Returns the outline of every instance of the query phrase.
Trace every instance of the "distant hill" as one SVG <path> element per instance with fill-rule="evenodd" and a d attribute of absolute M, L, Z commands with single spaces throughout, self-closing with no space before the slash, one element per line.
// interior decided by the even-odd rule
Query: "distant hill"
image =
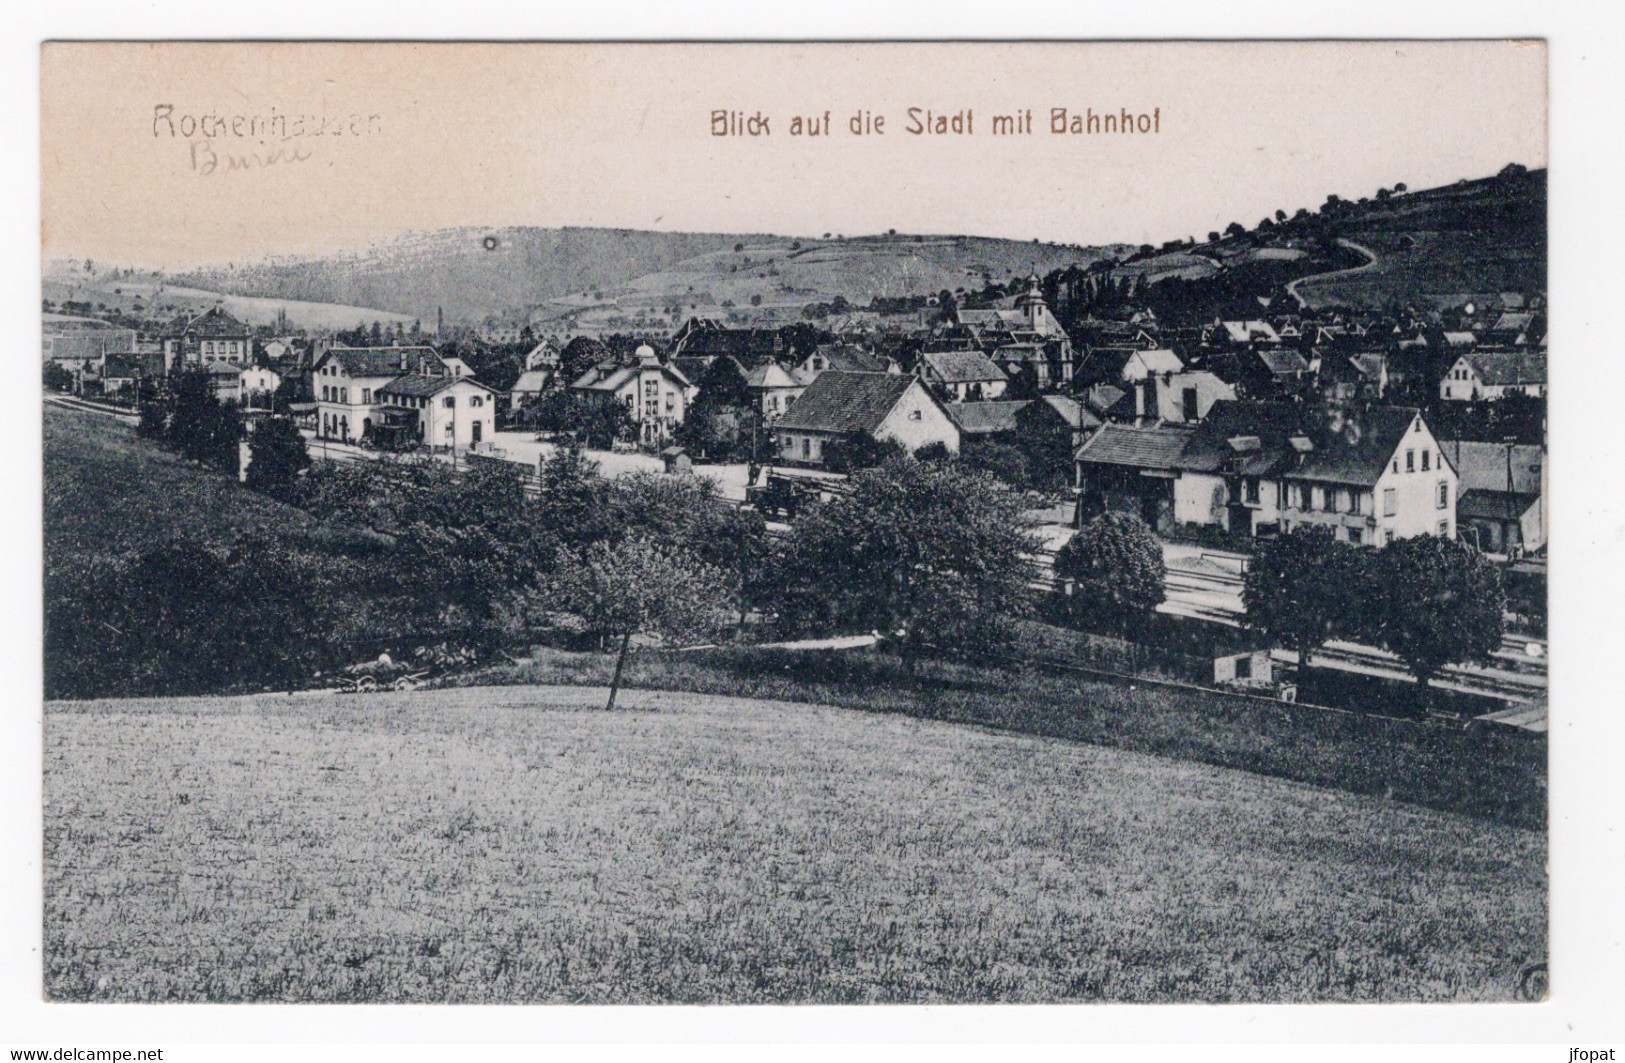
<path fill-rule="evenodd" d="M 283 259 L 197 271 L 171 278 L 175 284 L 231 294 L 373 307 L 431 323 L 440 307 L 449 321 L 556 322 L 564 327 L 616 320 L 669 323 L 691 313 L 771 317 L 775 311 L 795 316 L 804 305 L 841 296 L 859 305 L 876 295 L 892 297 L 981 288 L 985 282 L 1092 262 L 1114 250 L 977 237 L 896 235 L 818 239 L 752 234 L 680 233 L 588 228 L 523 228 L 465 228 L 413 234 L 356 253 L 315 258 Z"/>
<path fill-rule="evenodd" d="M 1547 283 L 1547 170 L 1521 171 L 1513 169 L 1494 177 L 1376 200 L 1333 221 L 1337 235 L 1377 255 L 1370 268 L 1320 280 L 1308 279 L 1297 290 L 1309 305 L 1380 306 L 1389 301 L 1446 306 L 1502 291 L 1545 291 Z"/>
<path fill-rule="evenodd" d="M 1380 308 L 1390 304 L 1449 307 L 1505 291 L 1544 292 L 1547 282 L 1547 171 L 1510 166 L 1497 175 L 1416 192 L 1398 186 L 1352 202 L 1330 196 L 1318 211 L 1264 219 L 1250 229 L 1238 229 L 1201 243 L 1178 242 L 1134 252 L 1107 271 L 1098 267 L 1094 277 L 1075 272 L 1046 279 L 1064 321 L 1110 310 L 1112 299 L 1151 305 L 1161 318 L 1191 320 L 1256 313 L 1265 299 L 1273 306 Z"/>

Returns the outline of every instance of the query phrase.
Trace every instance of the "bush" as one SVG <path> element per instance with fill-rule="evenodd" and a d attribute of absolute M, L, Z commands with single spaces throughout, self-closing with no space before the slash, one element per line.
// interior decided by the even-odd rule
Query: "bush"
<path fill-rule="evenodd" d="M 1093 519 L 1063 545 L 1055 557 L 1055 579 L 1073 584 L 1065 610 L 1074 623 L 1097 625 L 1113 631 L 1133 631 L 1143 628 L 1163 599 L 1166 570 L 1160 543 L 1145 522 L 1134 514 L 1112 511 Z"/>

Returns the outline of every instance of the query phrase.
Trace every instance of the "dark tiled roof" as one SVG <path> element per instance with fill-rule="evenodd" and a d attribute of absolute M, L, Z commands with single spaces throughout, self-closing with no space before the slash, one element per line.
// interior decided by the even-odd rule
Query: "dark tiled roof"
<path fill-rule="evenodd" d="M 1089 389 L 1083 399 L 1085 405 L 1091 410 L 1098 414 L 1103 414 L 1114 406 L 1129 393 L 1125 390 L 1109 384 L 1097 384 Z"/>
<path fill-rule="evenodd" d="M 1016 415 L 1033 400 L 1017 400 L 1013 401 L 987 401 L 952 403 L 943 406 L 962 433 L 973 435 L 1013 431 L 1016 427 Z"/>
<path fill-rule="evenodd" d="M 1372 406 L 1349 409 L 1278 402 L 1219 400 L 1196 431 L 1179 462 L 1181 469 L 1198 472 L 1232 471 L 1245 476 L 1287 476 L 1297 479 L 1366 486 L 1374 485 L 1419 413 L 1413 408 Z M 1230 440 L 1255 436 L 1259 445 L 1251 450 L 1238 450 Z M 1308 438 L 1312 448 L 1301 454 L 1290 442 L 1296 435 Z"/>
<path fill-rule="evenodd" d="M 172 338 L 187 333 L 204 338 L 224 337 L 233 338 L 241 338 L 249 336 L 250 328 L 220 307 L 213 307 L 188 320 L 179 319 L 171 325 L 169 334 Z"/>
<path fill-rule="evenodd" d="M 378 389 L 378 395 L 394 394 L 409 397 L 427 397 L 460 383 L 472 385 L 488 392 L 492 392 L 491 388 L 470 377 L 435 376 L 416 374 L 408 374 L 391 381 Z"/>
<path fill-rule="evenodd" d="M 909 375 L 867 372 L 826 371 L 818 376 L 776 424 L 775 428 L 840 433 L 875 431 L 917 378 Z"/>
<path fill-rule="evenodd" d="M 857 372 L 883 372 L 887 369 L 884 362 L 858 347 L 840 344 L 818 345 L 812 354 L 824 357 L 827 362 L 826 371 Z"/>
<path fill-rule="evenodd" d="M 1260 349 L 1258 356 L 1272 375 L 1281 375 L 1306 372 L 1309 364 L 1298 351 L 1287 349 Z"/>
<path fill-rule="evenodd" d="M 1511 491 L 1523 494 L 1539 494 L 1541 490 L 1541 473 L 1545 458 L 1544 449 L 1537 445 L 1516 444 L 1510 446 L 1500 443 L 1440 440 L 1441 450 L 1458 472 L 1461 492 L 1477 489 L 1506 492 L 1510 476 Z"/>
<path fill-rule="evenodd" d="M 1469 519 L 1474 518 L 1507 521 L 1518 520 L 1539 500 L 1539 495 L 1503 491 L 1475 489 L 1466 491 L 1459 498 L 1457 504 L 1458 519 Z"/>
<path fill-rule="evenodd" d="M 353 348 L 336 347 L 330 350 L 327 356 L 341 367 L 347 375 L 359 377 L 402 375 L 409 373 L 422 373 L 426 367 L 438 370 L 442 364 L 434 348 L 421 347 Z"/>
<path fill-rule="evenodd" d="M 1546 380 L 1546 360 L 1544 355 L 1539 353 L 1505 352 L 1476 352 L 1465 357 L 1474 366 L 1483 382 L 1489 385 L 1544 384 Z"/>
<path fill-rule="evenodd" d="M 1102 421 L 1076 399 L 1067 396 L 1050 394 L 1041 397 L 1040 403 L 1048 407 L 1069 426 L 1075 429 L 1095 428 L 1101 425 Z"/>
<path fill-rule="evenodd" d="M 926 375 L 923 371 L 928 369 L 931 378 L 947 384 L 998 381 L 1009 379 L 1004 371 L 978 351 L 939 351 L 921 355 L 922 375 Z"/>
<path fill-rule="evenodd" d="M 1117 465 L 1144 469 L 1167 470 L 1178 468 L 1180 457 L 1192 436 L 1191 429 L 1170 427 L 1137 427 L 1115 424 L 1106 424 L 1077 451 L 1077 460 L 1083 463 Z"/>
<path fill-rule="evenodd" d="M 424 397 L 431 396 L 464 378 L 456 378 L 448 376 L 431 376 L 415 374 L 411 374 L 398 377 L 378 389 L 380 395 L 393 394 L 405 397 Z"/>

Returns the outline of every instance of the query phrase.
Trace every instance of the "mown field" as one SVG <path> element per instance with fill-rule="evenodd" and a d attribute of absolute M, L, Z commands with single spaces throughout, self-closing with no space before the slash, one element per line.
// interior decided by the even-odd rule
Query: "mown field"
<path fill-rule="evenodd" d="M 869 653 L 793 652 L 754 647 L 722 647 L 694 652 L 635 652 L 626 664 L 626 682 L 643 688 L 809 703 L 993 728 L 1205 763 L 1481 818 L 1523 829 L 1545 831 L 1547 797 L 1545 737 L 1486 726 L 1466 730 L 1433 726 L 1421 721 L 1395 721 L 1210 691 L 1120 681 L 1028 663 L 1009 662 L 1002 669 L 958 659 L 925 659 L 911 676 L 895 657 Z M 498 664 L 443 681 L 463 685 L 607 685 L 614 667 L 614 656 L 546 650 L 519 664 Z M 1033 623 L 1023 633 L 1022 644 L 1032 647 L 1047 634 L 1064 640 L 1065 632 Z"/>
<path fill-rule="evenodd" d="M 143 1001 L 694 1002 L 1509 1000 L 1525 967 L 1546 959 L 1546 852 L 1542 834 L 1246 773 L 1069 742 L 911 718 L 783 703 L 633 690 L 616 713 L 601 712 L 601 688 L 504 687 L 368 695 L 52 703 L 46 709 L 44 987 L 53 1000 Z"/>

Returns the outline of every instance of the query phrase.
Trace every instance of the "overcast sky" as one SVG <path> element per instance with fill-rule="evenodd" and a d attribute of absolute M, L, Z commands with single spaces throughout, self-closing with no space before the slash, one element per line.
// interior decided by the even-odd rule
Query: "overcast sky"
<path fill-rule="evenodd" d="M 881 232 L 964 233 L 1087 244 L 1161 242 L 1320 203 L 1329 192 L 1353 199 L 1400 181 L 1417 189 L 1494 172 L 1509 162 L 1546 165 L 1546 48 L 1498 41 L 1300 44 L 555 45 L 49 44 L 43 58 L 42 201 L 45 254 L 165 268 L 359 247 L 407 230 L 460 226 L 571 225 L 803 235 Z M 1156 133 L 1080 135 L 1050 133 L 1051 109 L 1154 116 Z M 973 116 L 971 134 L 909 135 L 908 108 Z M 770 135 L 713 136 L 715 110 L 766 115 Z M 791 136 L 791 117 L 828 114 L 830 136 Z M 1032 110 L 1032 133 L 994 135 L 993 118 Z M 862 110 L 885 118 L 884 133 L 852 135 L 848 122 Z M 249 161 L 250 169 L 230 168 L 226 155 Z"/>

